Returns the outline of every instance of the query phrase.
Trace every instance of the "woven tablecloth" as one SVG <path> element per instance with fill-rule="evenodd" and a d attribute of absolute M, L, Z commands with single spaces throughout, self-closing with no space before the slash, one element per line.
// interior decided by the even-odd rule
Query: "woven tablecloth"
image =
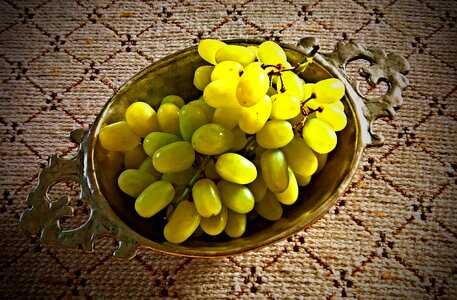
<path fill-rule="evenodd" d="M 24 1 L 0 0 L 0 7 L 0 271 L 0 299 L 39 299 L 125 299 L 171 297 L 186 299 L 256 298 L 261 299 L 328 298 L 387 299 L 392 298 L 457 299 L 457 149 L 456 136 L 457 114 L 457 1 L 387 0 L 232 1 L 62 0 L 42 0 Z M 294 45 L 305 35 L 319 38 L 322 52 L 331 52 L 338 41 L 353 41 L 370 48 L 376 47 L 404 55 L 412 65 L 408 77 L 410 84 L 404 92 L 404 103 L 394 119 L 383 118 L 375 122 L 374 130 L 386 137 L 382 147 L 368 148 L 349 188 L 339 202 L 316 223 L 286 240 L 262 249 L 237 256 L 217 259 L 198 259 L 175 257 L 141 249 L 132 260 L 118 260 L 111 257 L 116 244 L 109 237 L 97 240 L 94 252 L 69 251 L 26 235 L 19 225 L 20 216 L 27 207 L 26 196 L 37 184 L 38 172 L 47 166 L 51 154 L 72 157 L 78 147 L 68 139 L 74 128 L 89 128 L 108 99 L 125 81 L 148 65 L 173 52 L 196 44 L 203 38 L 229 39 L 234 38 L 270 39 Z M 64 190 L 71 194 L 76 214 L 75 223 L 67 222 L 67 226 L 77 225 L 87 218 L 88 208 L 77 199 L 77 186 L 63 182 L 57 190 Z M 57 200 L 60 193 L 54 192 L 49 196 Z"/>

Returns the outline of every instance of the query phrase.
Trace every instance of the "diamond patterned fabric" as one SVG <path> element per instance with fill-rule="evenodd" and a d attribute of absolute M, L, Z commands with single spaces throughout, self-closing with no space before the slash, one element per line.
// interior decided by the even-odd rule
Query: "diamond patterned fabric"
<path fill-rule="evenodd" d="M 279 0 L 261 1 L 239 0 L 197 1 L 103 0 L 97 1 L 75 0 L 0 0 L 0 278 L 0 299 L 146 299 L 164 297 L 186 299 L 264 299 L 325 298 L 388 299 L 392 298 L 457 299 L 457 106 L 457 1 L 401 0 L 366 1 L 362 0 Z M 143 249 L 131 260 L 114 260 L 111 255 L 116 246 L 110 238 L 98 239 L 94 253 L 64 250 L 57 245 L 44 244 L 26 235 L 19 227 L 19 216 L 27 207 L 26 196 L 36 185 L 39 171 L 44 168 L 50 155 L 73 156 L 77 147 L 67 139 L 74 128 L 89 128 L 106 102 L 121 84 L 148 65 L 173 52 L 196 44 L 203 38 L 262 38 L 293 44 L 306 34 L 319 38 L 322 52 L 331 52 L 338 41 L 355 41 L 369 48 L 377 47 L 404 55 L 411 63 L 410 85 L 404 92 L 404 104 L 393 120 L 383 119 L 375 121 L 375 130 L 386 137 L 384 146 L 366 149 L 363 159 L 350 187 L 336 205 L 316 223 L 283 241 L 260 250 L 237 256 L 218 259 L 195 259 L 174 257 Z M 63 194 L 70 194 L 76 215 L 61 225 L 73 229 L 87 219 L 88 208 L 78 198 L 78 188 L 70 183 L 58 183 L 50 194 L 51 199 L 57 199 Z"/>

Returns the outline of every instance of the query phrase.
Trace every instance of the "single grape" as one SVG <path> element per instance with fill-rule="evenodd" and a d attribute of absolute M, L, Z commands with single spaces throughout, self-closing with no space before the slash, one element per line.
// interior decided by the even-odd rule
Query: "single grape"
<path fill-rule="evenodd" d="M 222 208 L 220 212 L 216 215 L 208 218 L 202 217 L 200 222 L 200 226 L 204 232 L 212 236 L 215 236 L 223 232 L 226 226 L 228 217 L 228 209 L 226 206 L 222 206 Z"/>
<path fill-rule="evenodd" d="M 196 231 L 200 224 L 201 217 L 198 213 L 193 202 L 183 201 L 178 204 L 165 227 L 164 228 L 164 236 L 167 241 L 178 244 L 183 242 L 186 240 Z"/>
<path fill-rule="evenodd" d="M 321 103 L 332 103 L 340 100 L 344 96 L 345 92 L 345 88 L 344 83 L 340 80 L 336 78 L 330 78 L 319 81 L 315 84 L 314 89 L 314 94 L 317 101 Z"/>
<path fill-rule="evenodd" d="M 161 104 L 170 103 L 174 104 L 175 105 L 179 108 L 181 108 L 185 105 L 185 101 L 184 100 L 181 96 L 177 95 L 167 95 L 162 99 Z"/>
<path fill-rule="evenodd" d="M 256 133 L 256 140 L 259 145 L 266 149 L 280 148 L 286 145 L 293 139 L 294 135 L 293 131 L 292 126 L 288 121 L 282 120 L 268 120 L 262 129 Z"/>
<path fill-rule="evenodd" d="M 254 55 L 258 60 L 258 47 L 253 45 L 249 46 L 246 47 L 254 54 Z"/>
<path fill-rule="evenodd" d="M 237 152 L 243 149 L 244 149 L 247 144 L 248 140 L 245 133 L 237 126 L 233 130 L 232 128 L 232 132 L 234 137 L 234 143 L 230 151 L 235 152 Z"/>
<path fill-rule="evenodd" d="M 137 198 L 134 205 L 136 211 L 141 217 L 148 218 L 153 216 L 166 207 L 172 201 L 175 194 L 175 190 L 172 184 L 167 181 L 160 180 L 151 184 L 147 187 L 141 193 Z"/>
<path fill-rule="evenodd" d="M 228 236 L 232 238 L 236 238 L 241 237 L 244 233 L 246 229 L 247 219 L 247 215 L 243 213 L 238 213 L 229 209 L 228 211 L 227 222 L 224 231 Z"/>
<path fill-rule="evenodd" d="M 249 107 L 244 107 L 241 112 L 239 120 L 239 126 L 241 130 L 248 134 L 254 134 L 258 132 L 264 125 L 267 121 L 271 113 L 272 105 L 271 99 L 268 95 L 264 95 L 262 99 L 258 103 L 253 106 Z"/>
<path fill-rule="evenodd" d="M 139 101 L 131 104 L 126 110 L 125 115 L 126 121 L 135 133 L 140 136 L 144 137 L 151 132 L 159 130 L 159 126 L 156 112 L 149 104 L 144 102 Z"/>
<path fill-rule="evenodd" d="M 279 93 L 271 96 L 272 104 L 272 108 L 270 118 L 273 119 L 285 120 L 293 118 L 300 114 L 300 109 L 301 105 L 299 99 L 287 93 Z"/>
<path fill-rule="evenodd" d="M 218 64 L 224 61 L 234 61 L 240 63 L 244 68 L 251 63 L 256 59 L 255 54 L 244 46 L 236 45 L 223 45 L 216 53 L 215 59 Z"/>
<path fill-rule="evenodd" d="M 214 69 L 211 74 L 211 81 L 213 81 L 219 79 L 233 76 L 235 79 L 239 79 L 240 75 L 243 71 L 244 70 L 243 66 L 239 63 L 235 61 L 222 61 L 215 66 Z"/>
<path fill-rule="evenodd" d="M 292 97 L 297 98 L 297 100 L 300 100 L 304 98 L 303 83 L 302 79 L 295 73 L 290 71 L 286 71 L 288 72 L 283 72 L 281 73 L 281 77 L 277 82 L 277 89 L 278 93 L 284 93 L 288 94 Z"/>
<path fill-rule="evenodd" d="M 298 186 L 305 186 L 309 184 L 312 178 L 312 176 L 308 175 L 303 175 L 296 173 L 294 173 L 297 181 Z"/>
<path fill-rule="evenodd" d="M 314 92 L 315 83 L 304 83 L 303 86 L 303 97 L 302 101 L 309 100 L 307 99 L 311 98 Z"/>
<path fill-rule="evenodd" d="M 337 137 L 335 132 L 330 125 L 323 121 L 317 118 L 312 119 L 308 120 L 303 129 L 302 134 L 304 140 L 308 145 L 311 149 L 318 153 L 328 153 L 333 150 L 336 146 L 337 142 Z"/>
<path fill-rule="evenodd" d="M 139 144 L 141 140 L 141 137 L 135 133 L 126 121 L 121 121 L 107 125 L 100 130 L 99 136 L 99 140 L 103 148 L 109 151 L 118 151 L 125 152 L 133 148 Z"/>
<path fill-rule="evenodd" d="M 211 123 L 202 126 L 195 131 L 192 137 L 192 145 L 197 152 L 208 155 L 217 155 L 223 153 L 227 151 L 232 147 L 234 143 L 233 138 L 234 140 L 233 134 L 230 130 L 218 124 Z"/>
<path fill-rule="evenodd" d="M 214 69 L 214 66 L 206 65 L 197 68 L 194 73 L 193 82 L 194 85 L 198 90 L 203 91 L 206 86 L 211 82 L 211 74 Z"/>
<path fill-rule="evenodd" d="M 229 209 L 239 213 L 246 213 L 252 210 L 254 207 L 255 200 L 253 195 L 249 188 L 243 185 L 230 182 L 224 180 L 220 180 L 217 184 L 218 189 L 221 197 L 222 203 L 228 207 Z"/>
<path fill-rule="evenodd" d="M 335 131 L 340 131 L 346 127 L 347 123 L 347 118 L 343 110 L 342 110 L 336 106 L 331 104 L 323 104 L 320 111 L 319 109 L 316 113 L 317 118 L 318 118 L 323 121 L 330 125 L 333 129 Z"/>
<path fill-rule="evenodd" d="M 248 187 L 252 193 L 256 202 L 260 202 L 264 198 L 267 191 L 267 186 L 259 168 L 258 170 L 258 174 L 255 180 L 249 184 L 248 183 Z"/>
<path fill-rule="evenodd" d="M 316 156 L 318 161 L 318 167 L 316 171 L 316 173 L 319 173 L 325 166 L 327 161 L 328 155 L 328 153 L 321 154 L 319 153 L 315 153 Z"/>
<path fill-rule="evenodd" d="M 181 137 L 186 141 L 190 142 L 195 131 L 202 126 L 211 122 L 214 113 L 214 109 L 209 106 L 206 102 L 202 101 L 191 101 L 182 107 L 179 114 L 179 122 Z"/>
<path fill-rule="evenodd" d="M 289 184 L 286 190 L 282 192 L 278 193 L 274 193 L 278 201 L 285 205 L 290 205 L 296 202 L 297 198 L 298 198 L 299 190 L 297 181 L 293 171 L 289 167 L 288 172 L 289 180 Z"/>
<path fill-rule="evenodd" d="M 215 166 L 217 173 L 224 179 L 231 182 L 239 184 L 246 184 L 250 183 L 256 179 L 257 175 L 257 169 L 255 165 L 249 160 L 241 155 L 234 153 L 224 153 L 218 157 Z"/>
<path fill-rule="evenodd" d="M 282 216 L 283 212 L 283 208 L 281 204 L 277 199 L 275 195 L 275 194 L 268 190 L 265 194 L 264 198 L 260 201 L 255 203 L 255 210 L 259 215 L 268 220 L 273 221 L 279 220 Z"/>
<path fill-rule="evenodd" d="M 124 165 L 125 169 L 137 169 L 141 164 L 148 156 L 145 152 L 142 144 L 138 144 L 138 145 L 124 153 Z"/>
<path fill-rule="evenodd" d="M 195 205 L 198 212 L 202 217 L 209 218 L 217 215 L 221 211 L 222 207 L 221 197 L 218 188 L 212 179 L 203 178 L 196 181 L 192 188 L 192 196 L 194 200 Z"/>
<path fill-rule="evenodd" d="M 144 171 L 136 169 L 126 169 L 119 175 L 118 180 L 118 185 L 121 190 L 128 195 L 134 198 L 138 197 L 144 189 L 157 180 L 154 176 Z"/>
<path fill-rule="evenodd" d="M 159 106 L 157 113 L 157 118 L 160 130 L 160 131 L 173 134 L 178 135 L 180 134 L 179 121 L 179 113 L 180 109 L 176 105 L 172 103 L 165 103 Z"/>
<path fill-rule="evenodd" d="M 215 180 L 220 179 L 220 177 L 216 170 L 215 166 L 215 162 L 213 159 L 209 159 L 205 164 L 203 170 L 203 172 L 204 176 L 210 179 Z"/>
<path fill-rule="evenodd" d="M 141 164 L 138 168 L 138 170 L 144 171 L 150 174 L 156 178 L 157 181 L 162 175 L 162 173 L 161 173 L 155 169 L 153 165 L 152 159 L 151 157 L 147 157 Z"/>
<path fill-rule="evenodd" d="M 185 170 L 191 167 L 194 162 L 195 158 L 195 152 L 192 146 L 189 142 L 183 141 L 179 141 L 171 143 L 160 148 L 154 153 L 153 158 L 153 164 L 155 169 L 162 173 L 169 173 L 180 172 Z"/>
<path fill-rule="evenodd" d="M 226 128 L 231 130 L 238 126 L 239 121 L 241 113 L 242 107 L 240 106 L 241 107 L 227 108 L 216 108 L 213 117 L 212 123 L 220 124 Z"/>
<path fill-rule="evenodd" d="M 304 175 L 310 176 L 315 173 L 318 167 L 318 161 L 315 154 L 311 149 L 300 136 L 296 135 L 289 144 L 281 148 L 281 149 L 286 157 L 288 165 L 291 167 L 294 172 Z"/>
<path fill-rule="evenodd" d="M 262 43 L 261 43 L 258 48 L 258 55 L 260 60 L 263 64 L 270 65 L 275 65 L 282 64 L 283 66 L 286 65 L 287 59 L 287 57 L 283 49 L 276 43 L 272 41 L 266 41 Z"/>
<path fill-rule="evenodd" d="M 286 190 L 289 184 L 288 166 L 286 158 L 283 152 L 279 149 L 266 149 L 262 154 L 260 160 L 260 164 L 262 175 L 268 188 L 274 193 L 278 193 L 282 192 Z"/>
<path fill-rule="evenodd" d="M 200 40 L 199 46 L 198 44 L 197 50 L 200 56 L 205 60 L 210 63 L 214 65 L 216 64 L 216 60 L 215 57 L 217 52 L 221 47 L 227 45 L 223 42 L 218 40 L 212 39 L 205 39 L 201 41 Z"/>
<path fill-rule="evenodd" d="M 236 92 L 236 96 L 240 104 L 245 107 L 249 107 L 254 105 L 260 101 L 267 92 L 270 85 L 270 81 L 267 72 L 257 63 L 253 63 L 246 67 L 244 72 L 241 76 L 238 83 Z"/>
<path fill-rule="evenodd" d="M 179 172 L 167 173 L 162 174 L 161 179 L 162 180 L 167 180 L 173 184 L 176 185 L 184 185 L 188 184 L 195 174 L 196 174 L 197 170 L 194 166 Z"/>
<path fill-rule="evenodd" d="M 156 151 L 160 148 L 173 142 L 176 142 L 181 140 L 182 139 L 178 136 L 174 134 L 162 132 L 153 132 L 149 134 L 148 134 L 143 141 L 143 148 L 146 154 L 152 157 Z"/>
<path fill-rule="evenodd" d="M 239 80 L 233 77 L 226 77 L 210 82 L 205 88 L 203 92 L 203 99 L 206 103 L 212 107 L 217 108 L 235 107 L 240 107 L 236 95 L 236 91 Z"/>

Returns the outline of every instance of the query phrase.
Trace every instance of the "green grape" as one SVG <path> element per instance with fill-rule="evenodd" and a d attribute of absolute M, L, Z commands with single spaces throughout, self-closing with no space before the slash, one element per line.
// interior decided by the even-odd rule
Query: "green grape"
<path fill-rule="evenodd" d="M 148 156 L 145 152 L 143 148 L 142 144 L 138 144 L 138 145 L 124 153 L 124 165 L 125 169 L 137 169 L 141 164 Z"/>
<path fill-rule="evenodd" d="M 326 153 L 323 154 L 315 153 L 318 161 L 318 167 L 316 171 L 316 174 L 320 172 L 324 167 L 326 164 L 328 156 L 328 154 Z"/>
<path fill-rule="evenodd" d="M 157 180 L 154 176 L 144 171 L 136 169 L 126 169 L 119 175 L 118 180 L 118 185 L 121 190 L 128 195 L 134 198 L 138 197 L 144 189 Z"/>
<path fill-rule="evenodd" d="M 196 208 L 198 212 L 202 217 L 209 218 L 216 215 L 220 213 L 222 206 L 221 197 L 218 188 L 212 179 L 203 178 L 196 181 L 192 188 L 192 195 Z"/>
<path fill-rule="evenodd" d="M 173 134 L 178 135 L 180 134 L 179 121 L 179 113 L 180 109 L 176 105 L 172 103 L 165 103 L 159 106 L 157 113 L 157 117 L 160 131 Z"/>
<path fill-rule="evenodd" d="M 214 109 L 209 106 L 206 102 L 196 100 L 188 103 L 181 108 L 179 115 L 179 122 L 181 137 L 186 141 L 192 141 L 192 136 L 197 129 L 206 124 L 210 123 L 213 117 Z"/>
<path fill-rule="evenodd" d="M 288 164 L 292 169 L 293 171 L 302 175 L 306 175 L 310 176 L 315 173 L 318 167 L 318 161 L 315 154 L 311 149 L 300 136 L 296 135 L 289 144 L 281 148 L 281 149 L 286 157 Z"/>
<path fill-rule="evenodd" d="M 181 107 L 185 105 L 185 102 L 183 98 L 177 95 L 167 95 L 162 99 L 161 104 L 170 103 L 174 104 L 179 108 L 183 108 Z"/>
<path fill-rule="evenodd" d="M 204 176 L 210 179 L 215 180 L 220 179 L 220 177 L 216 170 L 215 165 L 215 161 L 212 159 L 210 159 L 206 161 L 206 162 L 203 169 Z"/>
<path fill-rule="evenodd" d="M 280 64 L 284 66 L 287 62 L 287 57 L 283 49 L 276 43 L 272 41 L 266 41 L 262 43 L 261 43 L 258 48 L 258 55 L 260 60 L 263 64 L 270 65 L 276 65 Z"/>
<path fill-rule="evenodd" d="M 315 83 L 304 83 L 303 86 L 303 98 L 302 100 L 304 101 L 312 97 L 314 92 Z"/>
<path fill-rule="evenodd" d="M 216 215 L 208 218 L 202 217 L 200 222 L 200 226 L 204 232 L 212 236 L 215 236 L 223 232 L 226 226 L 228 217 L 228 209 L 226 206 L 222 206 L 222 208 L 220 212 Z"/>
<path fill-rule="evenodd" d="M 306 102 L 306 106 L 313 110 L 318 110 L 320 106 L 321 108 L 322 103 L 321 103 L 317 100 L 318 99 L 312 98 L 307 101 Z"/>
<path fill-rule="evenodd" d="M 254 105 L 260 101 L 267 92 L 270 85 L 270 81 L 267 72 L 257 63 L 253 63 L 246 67 L 238 82 L 236 93 L 236 96 L 240 104 L 245 107 L 250 107 Z"/>
<path fill-rule="evenodd" d="M 314 89 L 314 93 L 316 100 L 322 103 L 331 103 L 335 102 L 339 100 L 344 96 L 345 92 L 345 88 L 344 83 L 340 80 L 336 78 L 329 78 L 320 81 L 316 83 Z"/>
<path fill-rule="evenodd" d="M 236 45 L 223 45 L 216 53 L 215 58 L 217 63 L 220 63 L 224 61 L 234 61 L 240 63 L 244 68 L 251 63 L 256 59 L 255 54 L 244 46 Z"/>
<path fill-rule="evenodd" d="M 205 39 L 201 41 L 200 40 L 199 46 L 198 44 L 197 50 L 200 56 L 205 60 L 210 63 L 214 65 L 216 64 L 216 60 L 215 58 L 216 54 L 220 48 L 226 45 L 224 42 L 218 40 L 212 39 Z"/>
<path fill-rule="evenodd" d="M 300 114 L 300 109 L 301 105 L 299 99 L 287 93 L 279 93 L 271 96 L 272 104 L 272 108 L 270 118 L 273 119 L 285 120 L 293 118 Z"/>
<path fill-rule="evenodd" d="M 196 231 L 200 224 L 201 217 L 198 213 L 193 202 L 183 201 L 178 204 L 165 227 L 164 228 L 164 236 L 167 241 L 178 244 L 183 242 L 186 240 Z"/>
<path fill-rule="evenodd" d="M 211 82 L 211 76 L 213 69 L 214 71 L 214 66 L 206 65 L 197 68 L 194 73 L 193 82 L 194 85 L 198 90 L 203 91 L 206 86 Z"/>
<path fill-rule="evenodd" d="M 170 182 L 166 181 L 159 180 L 151 184 L 143 190 L 136 200 L 134 206 L 136 211 L 141 217 L 148 218 L 153 216 L 166 207 L 172 201 L 175 194 L 175 190 L 173 186 Z"/>
<path fill-rule="evenodd" d="M 118 121 L 120 122 L 113 123 L 106 126 L 101 129 L 99 135 L 99 140 L 103 148 L 109 151 L 118 151 L 125 152 L 133 148 L 139 144 L 141 140 L 141 137 L 135 133 L 126 121 Z"/>
<path fill-rule="evenodd" d="M 182 139 L 178 136 L 174 134 L 162 132 L 151 132 L 153 133 L 148 134 L 143 141 L 143 148 L 146 154 L 152 157 L 157 150 L 162 147 L 171 143 L 176 142 L 181 140 Z"/>
<path fill-rule="evenodd" d="M 245 133 L 238 127 L 235 127 L 232 131 L 234 138 L 234 143 L 230 151 L 235 152 L 242 150 L 246 145 L 248 141 L 248 140 Z"/>
<path fill-rule="evenodd" d="M 221 197 L 222 203 L 229 208 L 229 209 L 239 213 L 246 213 L 252 210 L 255 202 L 254 197 L 252 193 L 249 188 L 243 185 L 231 182 L 224 180 L 220 180 L 217 184 L 218 189 Z"/>
<path fill-rule="evenodd" d="M 195 131 L 192 137 L 192 145 L 197 152 L 208 155 L 217 155 L 223 153 L 227 151 L 232 147 L 234 143 L 234 139 L 233 134 L 230 130 L 218 124 L 211 123 L 202 126 Z"/>
<path fill-rule="evenodd" d="M 253 106 L 249 107 L 244 107 L 241 112 L 239 120 L 239 126 L 241 130 L 248 134 L 254 134 L 258 132 L 264 125 L 267 121 L 271 113 L 272 105 L 272 101 L 268 95 L 264 95 L 262 99 L 258 103 Z"/>
<path fill-rule="evenodd" d="M 330 125 L 323 121 L 317 118 L 312 119 L 308 120 L 303 129 L 302 134 L 304 140 L 308 145 L 311 149 L 318 153 L 328 153 L 333 150 L 336 146 L 337 142 L 337 137 L 335 132 Z"/>
<path fill-rule="evenodd" d="M 280 148 L 286 145 L 293 139 L 294 135 L 293 129 L 291 124 L 287 121 L 283 120 L 268 120 L 262 129 L 256 133 L 256 140 L 259 145 L 266 149 Z"/>
<path fill-rule="evenodd" d="M 160 148 L 154 153 L 153 158 L 153 164 L 155 169 L 162 173 L 171 173 L 180 172 L 185 170 L 191 167 L 194 162 L 195 158 L 195 152 L 192 146 L 189 142 L 183 141 L 179 141 L 171 143 Z"/>
<path fill-rule="evenodd" d="M 299 101 L 304 98 L 303 83 L 302 79 L 296 74 L 293 72 L 289 71 L 287 72 L 282 72 L 281 75 L 281 79 L 277 81 L 277 89 L 278 93 L 284 93 L 288 94 L 293 97 L 297 98 Z"/>
<path fill-rule="evenodd" d="M 285 205 L 290 205 L 296 202 L 299 192 L 298 184 L 295 176 L 294 173 L 290 167 L 288 170 L 289 182 L 288 186 L 286 190 L 280 193 L 275 193 L 275 195 L 278 201 Z"/>
<path fill-rule="evenodd" d="M 214 113 L 212 122 L 218 124 L 219 124 L 231 130 L 238 126 L 239 121 L 241 113 L 242 107 L 234 107 L 232 108 L 216 108 Z"/>
<path fill-rule="evenodd" d="M 206 103 L 212 107 L 217 108 L 235 107 L 239 107 L 240 105 L 238 102 L 236 95 L 236 91 L 239 80 L 233 77 L 226 77 L 213 81 L 206 86 L 203 92 L 203 98 Z"/>
<path fill-rule="evenodd" d="M 279 149 L 266 149 L 262 154 L 260 160 L 260 166 L 263 177 L 268 188 L 274 193 L 278 193 L 282 192 L 286 190 L 289 184 L 288 166 L 286 158 L 283 152 Z"/>
<path fill-rule="evenodd" d="M 248 183 L 248 187 L 254 196 L 255 202 L 259 202 L 264 199 L 265 195 L 267 191 L 267 186 L 264 179 L 263 180 L 263 176 L 261 173 L 260 169 L 258 169 L 258 174 L 255 180 L 249 184 Z"/>
<path fill-rule="evenodd" d="M 274 95 L 278 94 L 276 89 L 272 86 L 270 84 L 268 91 L 267 90 L 267 95 L 271 97 Z"/>
<path fill-rule="evenodd" d="M 250 45 L 252 46 L 247 46 L 247 47 L 254 55 L 258 60 L 258 47 L 256 46 Z"/>
<path fill-rule="evenodd" d="M 211 74 L 211 81 L 212 81 L 223 78 L 230 77 L 234 77 L 235 79 L 239 79 L 240 75 L 243 71 L 243 66 L 239 63 L 235 61 L 222 61 L 215 66 L 214 69 Z"/>
<path fill-rule="evenodd" d="M 344 105 L 342 101 L 340 100 L 335 102 L 334 102 L 329 105 L 331 105 L 343 111 L 344 111 Z"/>
<path fill-rule="evenodd" d="M 151 157 L 147 157 L 141 164 L 137 169 L 148 173 L 152 175 L 157 181 L 162 175 L 162 173 L 161 173 L 155 169 L 153 165 L 152 159 Z"/>
<path fill-rule="evenodd" d="M 247 215 L 243 213 L 238 213 L 229 209 L 228 211 L 227 222 L 224 231 L 228 236 L 232 238 L 236 238 L 241 237 L 244 233 L 246 229 L 247 219 Z"/>
<path fill-rule="evenodd" d="M 197 169 L 193 167 L 191 167 L 187 169 L 179 172 L 170 173 L 166 173 L 162 174 L 161 179 L 162 180 L 167 180 L 171 182 L 172 184 L 177 185 L 187 185 L 196 173 Z"/>
<path fill-rule="evenodd" d="M 255 210 L 259 215 L 268 220 L 273 221 L 279 220 L 282 216 L 283 212 L 283 208 L 281 204 L 277 199 L 275 195 L 275 194 L 268 190 L 265 194 L 264 198 L 260 201 L 255 203 Z"/>
<path fill-rule="evenodd" d="M 224 179 L 231 182 L 239 184 L 247 184 L 255 180 L 257 176 L 257 169 L 255 165 L 249 160 L 241 155 L 234 153 L 224 153 L 218 157 L 215 166 L 217 173 Z"/>
<path fill-rule="evenodd" d="M 297 181 L 298 186 L 305 186 L 309 184 L 312 178 L 312 176 L 310 175 L 303 175 L 296 173 L 294 173 Z"/>
<path fill-rule="evenodd" d="M 316 113 L 316 117 L 330 125 L 333 129 L 335 131 L 340 131 L 346 127 L 347 123 L 347 118 L 343 110 L 339 109 L 337 106 L 330 104 L 323 104 L 322 109 L 317 111 Z"/>
<path fill-rule="evenodd" d="M 148 104 L 140 101 L 130 104 L 125 113 L 125 117 L 127 122 L 134 132 L 139 136 L 144 137 L 151 132 L 160 130 L 159 128 L 156 111 Z"/>

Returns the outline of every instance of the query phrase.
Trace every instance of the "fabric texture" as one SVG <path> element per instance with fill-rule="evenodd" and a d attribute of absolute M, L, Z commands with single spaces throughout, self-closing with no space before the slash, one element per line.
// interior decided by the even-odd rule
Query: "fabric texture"
<path fill-rule="evenodd" d="M 0 0 L 0 198 L 0 299 L 146 299 L 164 297 L 186 299 L 272 299 L 323 298 L 390 299 L 394 298 L 457 299 L 457 149 L 456 136 L 457 114 L 457 1 L 407 0 L 372 1 L 356 0 L 261 1 L 237 0 L 202 1 L 180 0 L 161 1 L 135 0 L 28 0 L 22 1 Z M 76 145 L 67 139 L 74 128 L 89 128 L 111 95 L 128 79 L 148 65 L 173 52 L 196 44 L 203 38 L 229 39 L 234 38 L 271 39 L 294 46 L 305 35 L 319 38 L 322 52 L 331 52 L 338 41 L 353 41 L 370 48 L 379 48 L 404 55 L 410 63 L 409 85 L 403 93 L 404 103 L 394 119 L 382 118 L 374 123 L 374 130 L 385 136 L 384 146 L 367 148 L 351 185 L 337 204 L 317 222 L 288 239 L 257 251 L 219 259 L 197 259 L 177 257 L 142 250 L 131 260 L 113 260 L 114 241 L 107 237 L 97 241 L 94 253 L 67 250 L 26 235 L 19 225 L 20 214 L 27 208 L 26 195 L 36 186 L 38 174 L 53 153 L 69 158 L 76 153 Z M 78 186 L 67 182 L 57 183 L 50 193 L 51 200 L 70 193 L 76 216 L 62 224 L 71 228 L 87 220 L 88 208 L 78 198 Z"/>

